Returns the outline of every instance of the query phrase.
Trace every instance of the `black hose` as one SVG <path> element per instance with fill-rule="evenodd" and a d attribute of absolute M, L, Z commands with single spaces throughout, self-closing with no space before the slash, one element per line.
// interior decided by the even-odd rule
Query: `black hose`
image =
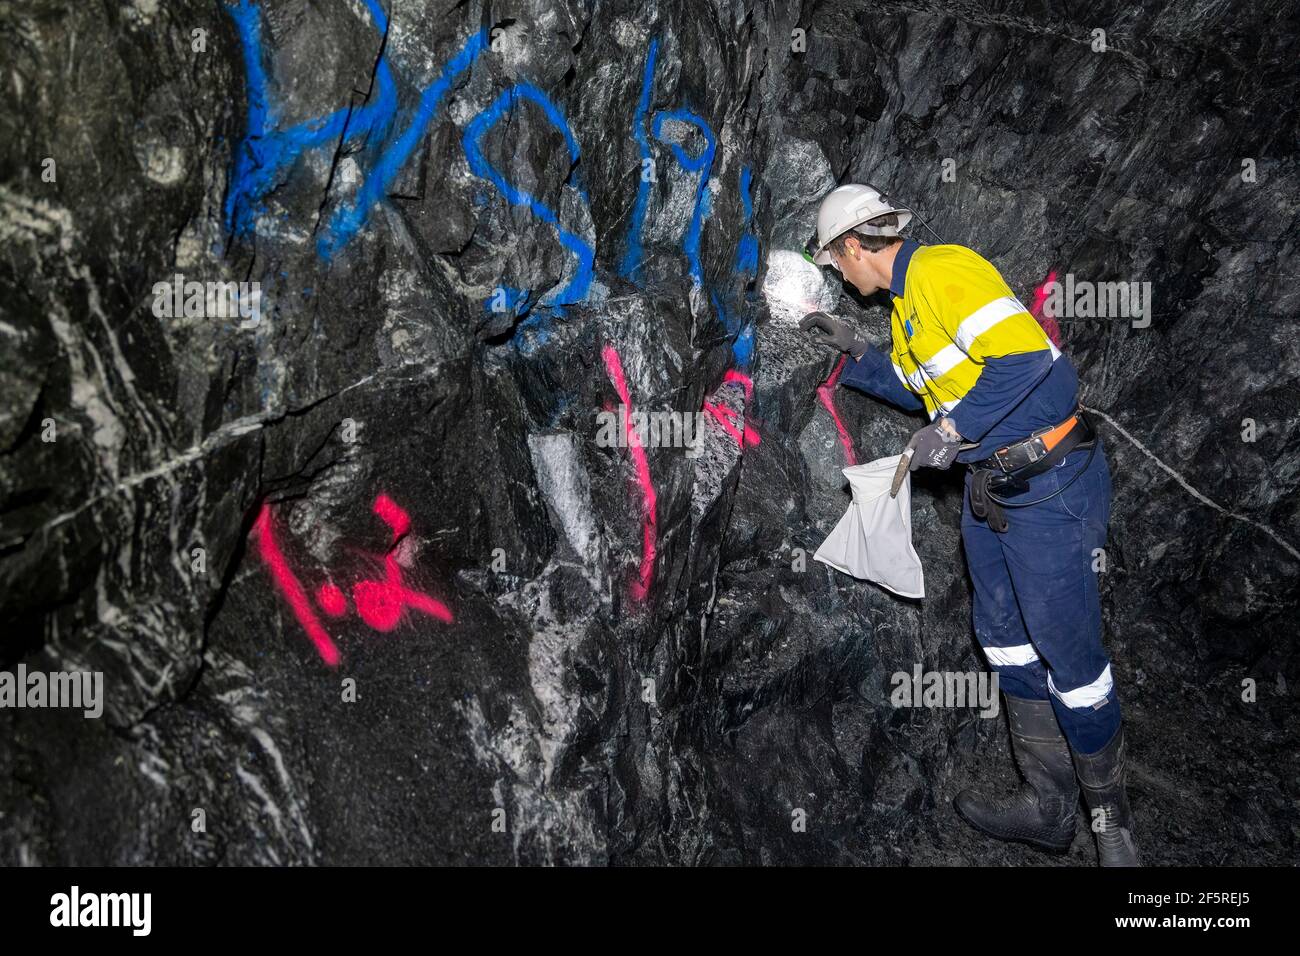
<path fill-rule="evenodd" d="M 1028 502 L 1011 502 L 996 495 L 990 489 L 987 493 L 989 498 L 1004 507 L 1025 507 L 1042 503 L 1050 500 L 1068 489 L 1088 468 L 1092 461 L 1099 443 L 1099 439 L 1094 439 L 1089 450 L 1088 457 L 1075 475 L 1067 482 L 1051 494 Z"/>
<path fill-rule="evenodd" d="M 940 236 L 929 226 L 928 222 L 913 209 L 909 207 L 902 207 L 907 209 L 938 242 L 940 244 L 945 244 L 945 240 Z"/>

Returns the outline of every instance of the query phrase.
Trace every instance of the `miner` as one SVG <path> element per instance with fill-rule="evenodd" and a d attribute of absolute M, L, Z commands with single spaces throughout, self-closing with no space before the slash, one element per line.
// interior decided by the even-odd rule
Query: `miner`
<path fill-rule="evenodd" d="M 820 266 L 831 266 L 864 296 L 887 289 L 892 299 L 891 345 L 887 353 L 868 347 L 849 326 L 822 312 L 811 312 L 799 325 L 817 340 L 851 356 L 840 381 L 908 412 L 925 412 L 931 422 L 913 433 L 900 459 L 894 494 L 909 469 L 966 466 L 961 536 L 972 582 L 974 632 L 1004 692 L 1013 748 L 1024 782 L 1009 798 L 964 789 L 955 799 L 955 809 L 970 824 L 991 836 L 1063 852 L 1072 844 L 1081 787 L 1102 866 L 1139 865 L 1125 783 L 1125 738 L 1111 665 L 1104 649 L 1096 564 L 1106 538 L 1112 488 L 1104 450 L 1078 400 L 1077 372 L 986 259 L 962 245 L 923 245 L 900 234 L 914 216 L 868 185 L 851 184 L 833 189 L 821 203 L 809 257 Z"/>

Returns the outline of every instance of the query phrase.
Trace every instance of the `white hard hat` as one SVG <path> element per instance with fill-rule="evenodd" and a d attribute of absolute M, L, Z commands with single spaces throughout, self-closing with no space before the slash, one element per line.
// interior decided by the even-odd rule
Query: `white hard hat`
<path fill-rule="evenodd" d="M 817 265 L 831 265 L 832 261 L 828 249 L 830 242 L 851 229 L 870 235 L 881 236 L 896 236 L 911 221 L 912 213 L 906 207 L 896 206 L 882 194 L 871 186 L 859 184 L 846 184 L 833 189 L 823 200 L 818 211 L 817 238 L 817 250 L 812 258 Z M 893 213 L 898 214 L 898 226 L 879 226 L 867 225 L 869 221 Z"/>

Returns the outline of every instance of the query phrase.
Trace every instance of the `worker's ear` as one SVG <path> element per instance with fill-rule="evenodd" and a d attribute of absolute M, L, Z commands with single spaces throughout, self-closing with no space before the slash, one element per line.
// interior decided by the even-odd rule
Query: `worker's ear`
<path fill-rule="evenodd" d="M 856 237 L 850 236 L 845 238 L 845 255 L 855 260 L 860 259 L 862 250 L 860 243 Z"/>

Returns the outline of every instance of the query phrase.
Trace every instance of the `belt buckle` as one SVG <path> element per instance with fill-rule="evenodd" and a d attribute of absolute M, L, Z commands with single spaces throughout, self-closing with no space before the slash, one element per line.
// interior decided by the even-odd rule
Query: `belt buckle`
<path fill-rule="evenodd" d="M 1028 460 L 1027 464 L 1033 464 L 1040 460 L 1047 455 L 1049 450 L 1046 445 L 1042 437 L 1034 437 L 1023 443 L 1026 448 L 1026 453 Z"/>

